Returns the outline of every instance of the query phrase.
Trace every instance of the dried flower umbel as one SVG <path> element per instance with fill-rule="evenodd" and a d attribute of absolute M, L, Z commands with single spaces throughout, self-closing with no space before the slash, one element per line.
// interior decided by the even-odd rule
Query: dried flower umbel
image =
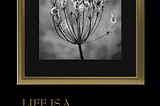
<path fill-rule="evenodd" d="M 73 44 L 77 44 L 79 48 L 81 60 L 83 60 L 83 55 L 81 47 L 82 44 L 87 43 L 88 38 L 91 37 L 98 27 L 101 20 L 104 9 L 106 5 L 107 0 L 51 0 L 50 2 L 52 6 L 50 13 L 52 17 L 53 24 L 57 33 L 59 37 L 68 42 Z M 110 21 L 114 24 L 117 22 L 112 12 L 111 15 Z M 98 38 L 94 40 L 92 41 L 94 41 L 110 33 L 111 32 L 107 30 L 105 34 Z M 72 5 L 73 9 L 70 8 Z"/>

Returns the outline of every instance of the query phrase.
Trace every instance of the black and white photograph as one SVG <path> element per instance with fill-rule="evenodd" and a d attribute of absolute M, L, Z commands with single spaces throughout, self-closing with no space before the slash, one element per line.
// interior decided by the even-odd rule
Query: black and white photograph
<path fill-rule="evenodd" d="M 39 60 L 122 60 L 122 34 L 121 19 L 122 21 L 121 12 L 121 0 L 39 0 Z"/>

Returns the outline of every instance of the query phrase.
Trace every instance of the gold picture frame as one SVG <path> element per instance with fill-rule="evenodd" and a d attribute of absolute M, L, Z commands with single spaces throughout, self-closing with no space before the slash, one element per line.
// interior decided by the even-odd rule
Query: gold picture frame
<path fill-rule="evenodd" d="M 25 0 L 17 0 L 17 85 L 75 85 L 73 84 L 80 85 L 145 85 L 145 1 L 143 0 L 136 0 L 136 76 L 134 77 L 26 77 L 25 74 Z"/>

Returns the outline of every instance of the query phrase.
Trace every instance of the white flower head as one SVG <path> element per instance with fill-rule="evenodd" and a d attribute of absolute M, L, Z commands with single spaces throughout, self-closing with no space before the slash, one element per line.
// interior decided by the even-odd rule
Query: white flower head
<path fill-rule="evenodd" d="M 79 1 L 74 1 L 76 2 L 73 2 L 75 10 L 76 9 L 80 8 L 79 7 L 80 3 Z"/>
<path fill-rule="evenodd" d="M 81 5 L 80 3 L 79 9 L 80 11 L 84 11 L 85 7 L 83 3 Z"/>
<path fill-rule="evenodd" d="M 61 21 L 61 25 L 62 29 L 64 29 L 68 28 L 68 26 L 66 22 L 67 21 L 63 21 L 62 23 Z"/>
<path fill-rule="evenodd" d="M 91 4 L 87 1 L 83 1 L 85 2 L 83 3 L 85 8 L 88 9 L 90 5 Z"/>
<path fill-rule="evenodd" d="M 58 9 L 55 7 L 53 7 L 50 12 L 50 13 L 52 16 L 56 16 L 60 17 L 60 13 L 59 9 Z"/>
<path fill-rule="evenodd" d="M 112 12 L 111 15 L 110 21 L 114 24 L 117 22 L 115 17 L 114 16 Z"/>
<path fill-rule="evenodd" d="M 59 13 L 58 12 L 57 8 L 55 7 L 53 7 L 50 12 L 52 15 Z"/>

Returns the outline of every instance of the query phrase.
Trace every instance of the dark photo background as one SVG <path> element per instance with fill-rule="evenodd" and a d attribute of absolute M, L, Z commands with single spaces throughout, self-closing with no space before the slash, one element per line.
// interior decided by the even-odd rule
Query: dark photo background
<path fill-rule="evenodd" d="M 106 36 L 100 39 L 90 43 L 86 43 L 82 45 L 82 49 L 84 57 L 84 59 L 96 59 L 115 60 L 119 60 L 124 57 L 122 57 L 122 45 L 121 38 L 122 40 L 121 23 L 121 0 L 108 0 L 107 3 L 106 9 L 103 14 L 101 22 L 99 26 L 91 38 L 88 39 L 88 41 L 92 40 L 99 37 L 105 33 L 100 29 L 105 29 L 105 25 L 106 26 L 114 32 L 109 35 L 110 36 Z M 50 0 L 39 0 L 39 59 L 41 60 L 45 60 L 64 59 L 80 59 L 79 50 L 77 45 L 71 44 L 65 41 L 58 37 L 56 33 L 55 29 L 52 25 L 52 21 L 50 13 L 51 7 Z M 112 12 L 116 18 L 117 19 L 117 23 L 115 24 L 111 23 L 110 20 L 111 15 L 110 12 Z M 114 25 L 113 29 L 110 28 Z"/>

